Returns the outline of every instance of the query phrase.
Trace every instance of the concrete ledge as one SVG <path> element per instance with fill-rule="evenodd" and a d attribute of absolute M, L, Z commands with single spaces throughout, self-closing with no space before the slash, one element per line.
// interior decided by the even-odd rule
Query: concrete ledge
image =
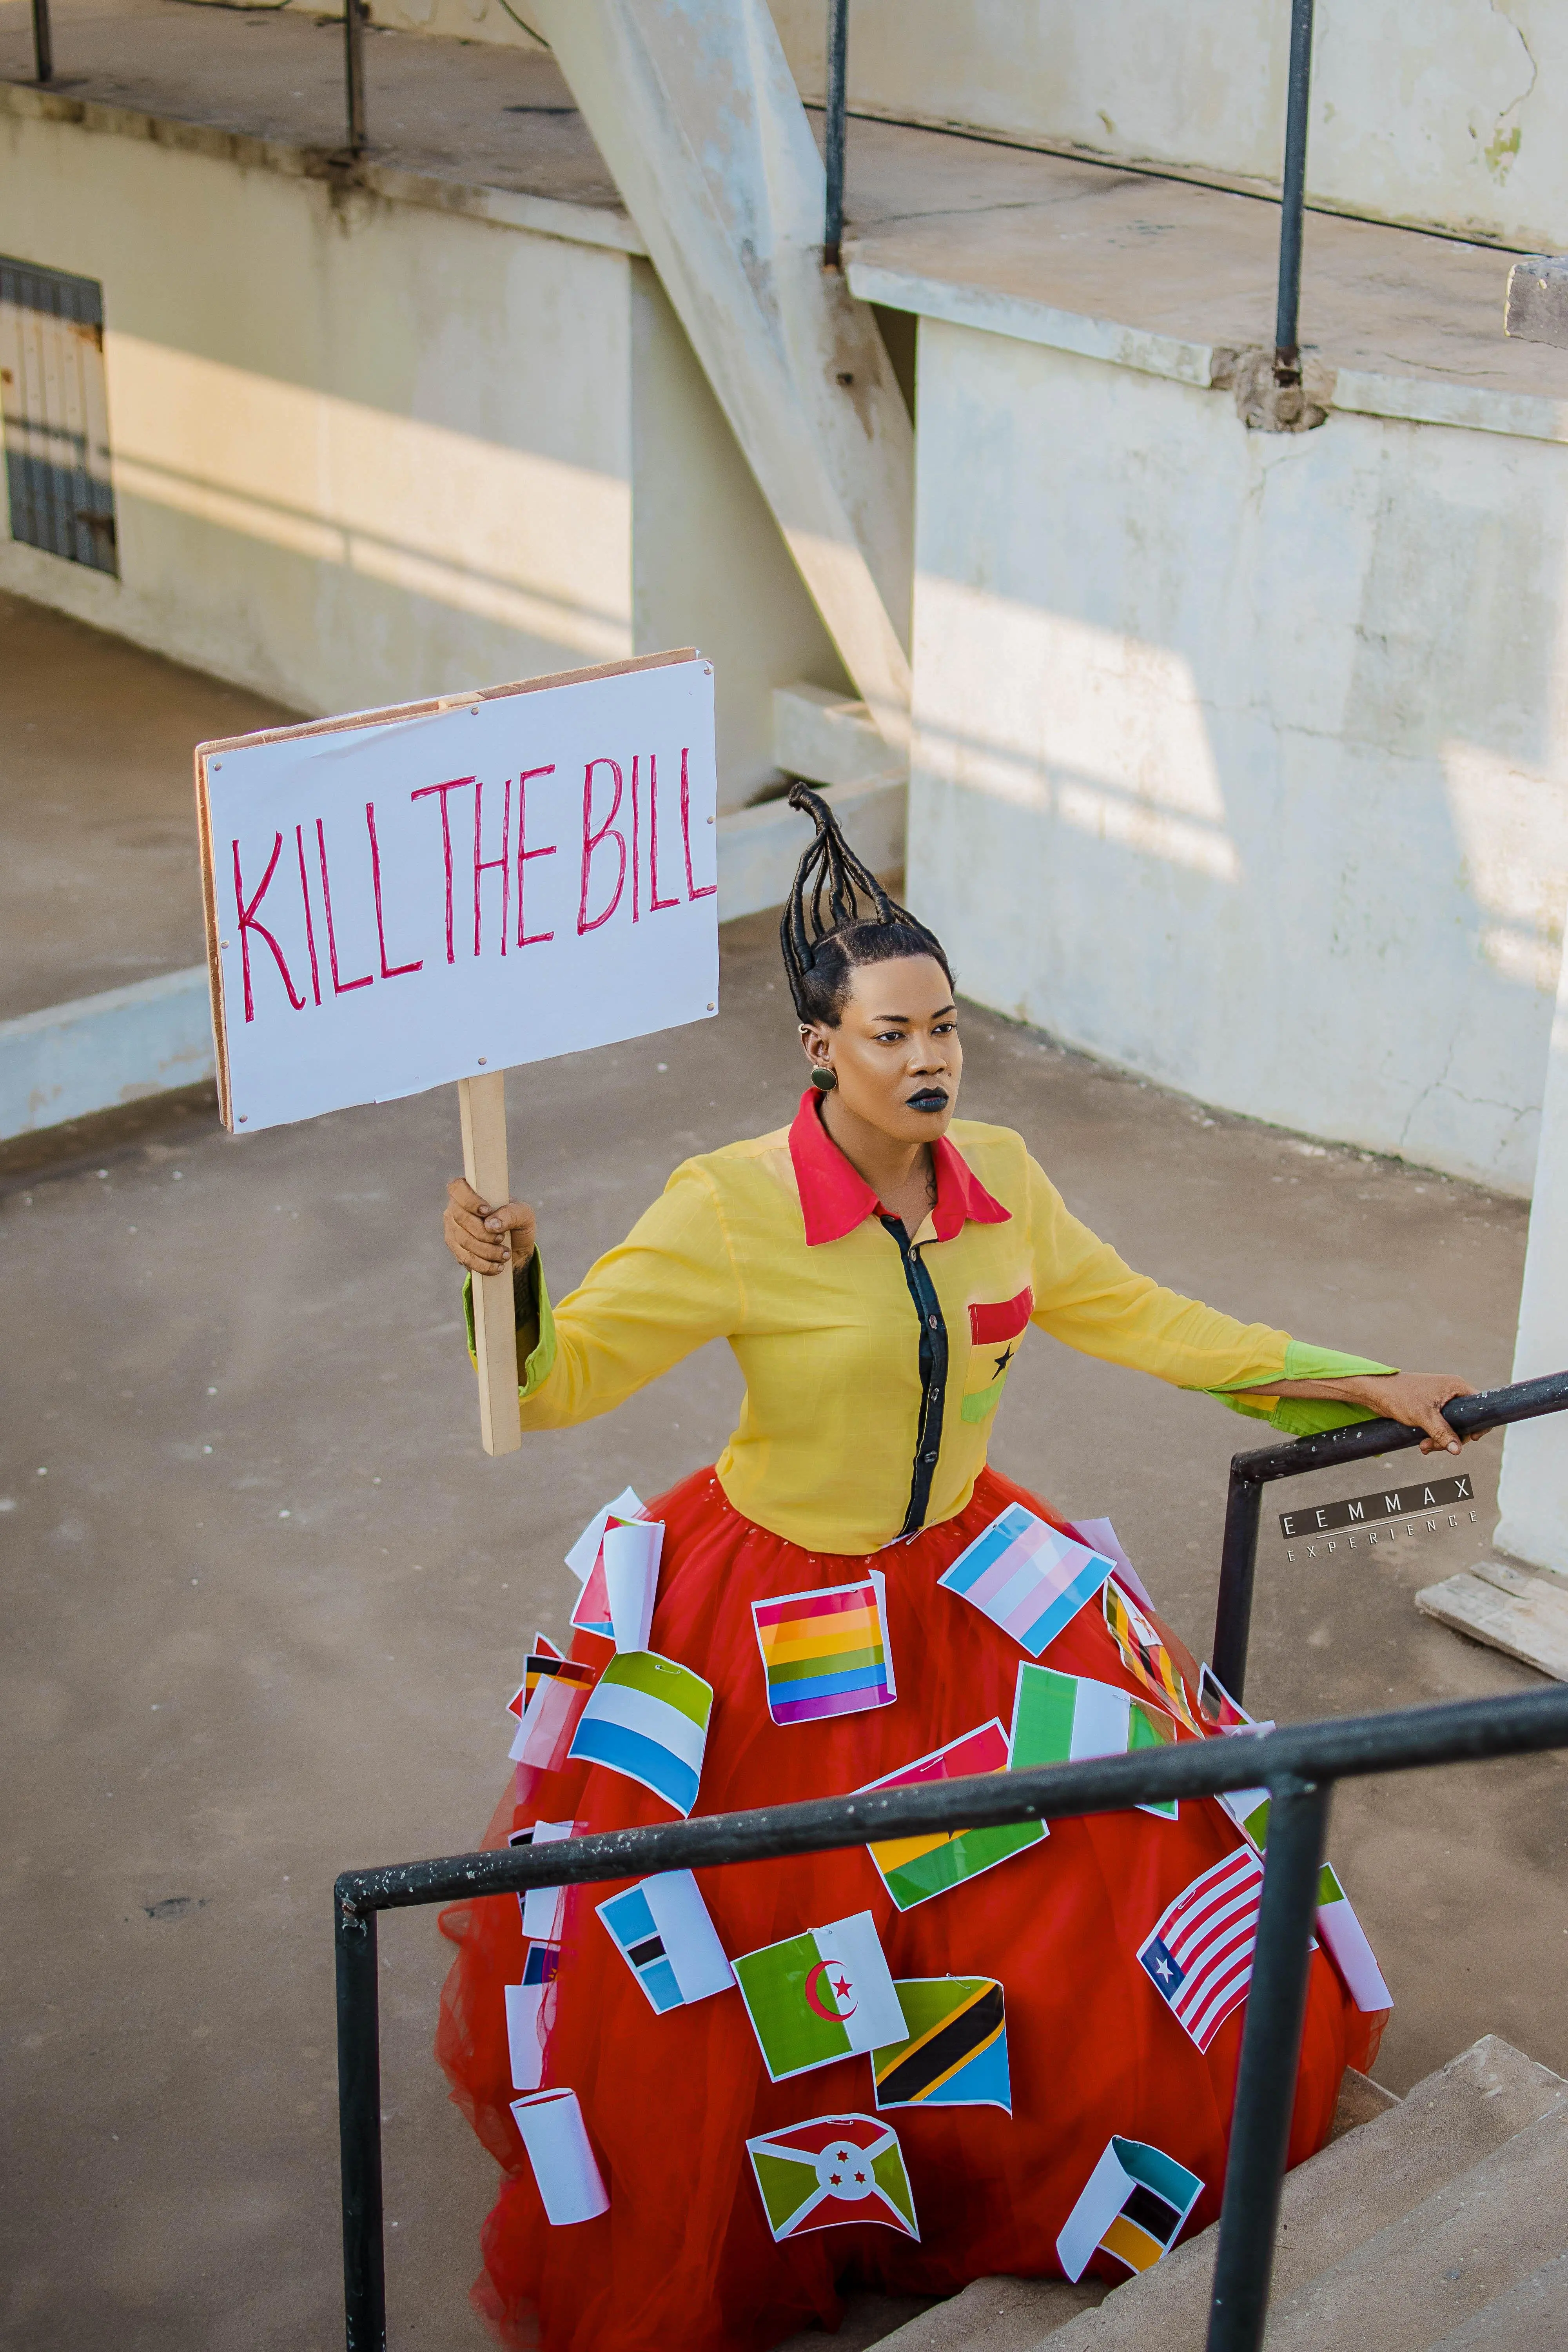
<path fill-rule="evenodd" d="M 213 1076 L 215 1066 L 206 967 L 202 965 L 0 1023 L 0 1139 L 28 1134 L 164 1091 L 184 1088 Z"/>
<path fill-rule="evenodd" d="M 497 225 L 644 257 L 647 249 L 626 210 L 556 199 L 446 176 L 367 157 L 353 162 L 345 155 L 302 142 L 286 142 L 71 95 L 67 91 L 0 81 L 0 115 L 79 127 L 90 133 L 127 138 L 289 178 L 324 181 L 338 196 L 358 191 L 386 201 L 460 215 Z"/>

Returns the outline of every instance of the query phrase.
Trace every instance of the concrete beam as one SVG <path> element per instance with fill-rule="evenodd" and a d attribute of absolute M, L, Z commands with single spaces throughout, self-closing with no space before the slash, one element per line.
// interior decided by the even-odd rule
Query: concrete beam
<path fill-rule="evenodd" d="M 894 755 L 882 739 L 865 704 L 805 682 L 774 689 L 773 698 L 774 764 L 788 776 L 823 786 L 864 784 L 872 779 L 907 781 L 907 761 Z"/>
<path fill-rule="evenodd" d="M 537 0 L 529 19 L 552 49 L 846 667 L 886 740 L 901 746 L 908 740 L 913 471 L 911 424 L 872 317 L 821 259 L 825 172 L 764 0 Z"/>
<path fill-rule="evenodd" d="M 1542 1121 L 1512 1374 L 1516 1381 L 1568 1367 L 1568 961 L 1564 956 L 1545 1074 Z M 1505 1433 L 1499 1488 L 1500 1517 L 1495 1539 L 1500 1548 L 1531 1565 L 1568 1572 L 1568 1414 L 1556 1414 L 1510 1427 Z"/>
<path fill-rule="evenodd" d="M 45 1129 L 68 1120 L 213 1077 L 215 1066 L 206 966 L 200 965 L 0 1023 L 0 1139 Z"/>
<path fill-rule="evenodd" d="M 1509 274 L 1505 310 L 1505 331 L 1509 337 L 1568 348 L 1568 257 L 1534 256 L 1514 263 Z"/>

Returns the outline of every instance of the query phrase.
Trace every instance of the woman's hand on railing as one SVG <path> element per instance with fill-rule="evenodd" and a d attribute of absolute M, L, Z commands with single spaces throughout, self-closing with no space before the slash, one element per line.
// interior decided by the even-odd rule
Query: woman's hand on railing
<path fill-rule="evenodd" d="M 1258 1392 L 1310 1399 L 1329 1399 L 1359 1406 L 1379 1416 L 1426 1432 L 1419 1450 L 1426 1455 L 1441 1450 L 1458 1454 L 1462 1443 L 1473 1443 L 1481 1432 L 1461 1440 L 1443 1418 L 1442 1407 L 1454 1399 L 1477 1393 L 1470 1383 L 1448 1375 L 1399 1372 L 1382 1375 L 1352 1375 L 1333 1379 L 1259 1383 Z"/>
<path fill-rule="evenodd" d="M 452 1179 L 447 1187 L 447 1202 L 443 1219 L 444 1240 L 452 1255 L 470 1273 L 489 1276 L 512 1268 L 520 1271 L 526 1268 L 534 1252 L 536 1234 L 535 1213 L 526 1202 L 509 1202 L 499 1207 L 490 1207 L 461 1179 Z"/>

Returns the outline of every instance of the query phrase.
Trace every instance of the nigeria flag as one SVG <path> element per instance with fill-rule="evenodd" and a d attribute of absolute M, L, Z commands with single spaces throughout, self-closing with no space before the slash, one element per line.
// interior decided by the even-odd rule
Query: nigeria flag
<path fill-rule="evenodd" d="M 1033 1664 L 1023 1664 L 1017 1673 L 1010 1758 L 1010 1769 L 1123 1754 L 1174 1743 L 1178 1734 L 1174 1720 L 1164 1709 L 1118 1686 Z M 1137 1809 L 1166 1820 L 1178 1817 L 1175 1800 L 1141 1805 Z"/>

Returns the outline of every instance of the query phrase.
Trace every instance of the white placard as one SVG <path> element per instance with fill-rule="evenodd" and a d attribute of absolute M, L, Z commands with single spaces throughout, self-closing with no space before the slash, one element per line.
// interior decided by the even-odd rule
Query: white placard
<path fill-rule="evenodd" d="M 197 761 L 221 1106 L 226 1125 L 248 1132 L 710 1017 L 717 1006 L 716 791 L 712 667 L 694 653 L 395 710 L 201 747 Z"/>

